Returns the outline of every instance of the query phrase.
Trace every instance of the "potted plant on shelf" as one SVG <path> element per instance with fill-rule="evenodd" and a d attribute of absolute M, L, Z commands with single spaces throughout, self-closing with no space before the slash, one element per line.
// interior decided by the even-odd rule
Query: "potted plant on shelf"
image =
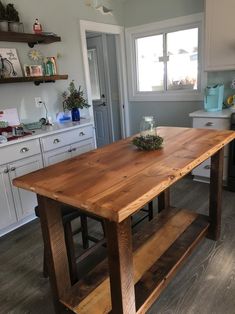
<path fill-rule="evenodd" d="M 87 108 L 91 106 L 87 103 L 87 100 L 84 96 L 84 92 L 79 85 L 79 89 L 76 89 L 74 82 L 75 81 L 71 81 L 68 88 L 68 93 L 66 90 L 62 95 L 64 99 L 63 103 L 63 107 L 64 111 L 67 110 L 71 111 L 72 121 L 80 121 L 80 113 L 79 109 Z"/>
<path fill-rule="evenodd" d="M 1 1 L 0 2 L 0 31 L 6 31 L 7 33 L 8 29 L 8 22 L 6 16 L 6 11 L 5 7 Z"/>
<path fill-rule="evenodd" d="M 13 32 L 19 32 L 21 23 L 20 22 L 18 11 L 15 8 L 13 4 L 7 4 L 6 9 L 6 17 L 8 21 L 9 25 L 9 30 Z"/>

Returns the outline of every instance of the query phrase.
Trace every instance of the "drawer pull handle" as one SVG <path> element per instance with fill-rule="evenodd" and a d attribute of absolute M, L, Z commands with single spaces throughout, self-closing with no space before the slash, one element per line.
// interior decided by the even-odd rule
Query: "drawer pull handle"
<path fill-rule="evenodd" d="M 9 172 L 9 169 L 6 168 L 6 170 L 5 168 L 3 172 L 6 174 Z"/>
<path fill-rule="evenodd" d="M 209 126 L 214 126 L 214 123 L 212 122 L 208 122 L 204 125 Z"/>
<path fill-rule="evenodd" d="M 16 169 L 17 168 L 13 167 L 10 169 L 12 172 L 16 170 Z"/>
<path fill-rule="evenodd" d="M 72 151 L 72 149 L 69 149 L 68 152 L 71 153 Z"/>
<path fill-rule="evenodd" d="M 211 166 L 210 165 L 206 165 L 205 167 L 204 165 L 204 169 L 209 170 L 211 169 Z"/>
<path fill-rule="evenodd" d="M 76 151 L 78 149 L 74 148 L 73 147 L 72 151 Z"/>
<path fill-rule="evenodd" d="M 80 132 L 79 135 L 80 136 L 85 136 L 85 133 L 84 132 Z"/>
<path fill-rule="evenodd" d="M 29 148 L 25 147 L 20 150 L 21 153 L 25 153 L 29 151 Z"/>
<path fill-rule="evenodd" d="M 57 144 L 61 141 L 58 139 L 54 139 L 53 143 L 56 144 Z"/>

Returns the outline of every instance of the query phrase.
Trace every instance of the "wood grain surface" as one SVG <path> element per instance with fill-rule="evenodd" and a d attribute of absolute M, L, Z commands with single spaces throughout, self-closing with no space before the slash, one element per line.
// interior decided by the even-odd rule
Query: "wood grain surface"
<path fill-rule="evenodd" d="M 14 180 L 14 185 L 32 191 L 36 193 L 85 210 L 113 221 L 120 222 L 140 209 L 147 203 L 186 174 L 235 138 L 235 132 L 225 130 L 221 131 L 215 130 L 168 127 L 159 127 L 157 133 L 164 138 L 164 147 L 156 151 L 146 152 L 136 149 L 131 143 L 132 138 L 126 139 L 49 167 L 40 170 Z"/>

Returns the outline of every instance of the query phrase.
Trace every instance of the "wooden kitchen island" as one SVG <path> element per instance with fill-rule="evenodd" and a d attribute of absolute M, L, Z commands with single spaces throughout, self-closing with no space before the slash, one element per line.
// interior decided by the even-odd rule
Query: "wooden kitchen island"
<path fill-rule="evenodd" d="M 49 275 L 53 294 L 56 313 L 60 313 L 64 306 L 77 314 L 102 314 L 106 313 L 119 314 L 145 313 L 162 291 L 196 245 L 206 236 L 216 241 L 220 236 L 223 157 L 224 146 L 235 138 L 235 132 L 203 129 L 160 127 L 157 133 L 164 138 L 164 147 L 156 151 L 146 152 L 137 150 L 131 143 L 131 138 L 126 139 L 13 180 L 16 186 L 37 193 L 44 241 L 49 261 Z M 67 256 L 61 214 L 61 204 L 68 204 L 85 212 L 94 214 L 104 219 L 106 227 L 106 235 L 108 250 L 108 259 L 100 263 L 83 278 L 72 286 L 70 280 Z M 171 208 L 167 200 L 168 190 L 172 185 L 209 157 L 211 157 L 211 177 L 208 216 L 201 215 L 185 209 Z M 131 228 L 131 216 L 157 196 L 160 196 L 159 202 L 164 210 L 148 223 L 144 224 L 133 235 Z"/>

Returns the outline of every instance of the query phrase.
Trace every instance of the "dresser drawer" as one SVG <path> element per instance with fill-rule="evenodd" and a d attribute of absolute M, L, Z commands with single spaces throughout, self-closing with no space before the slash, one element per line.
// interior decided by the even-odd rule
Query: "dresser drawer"
<path fill-rule="evenodd" d="M 210 158 L 209 158 L 192 171 L 192 174 L 195 176 L 207 178 L 209 179 L 210 178 L 211 160 Z M 225 181 L 227 180 L 228 172 L 228 157 L 226 157 L 224 158 L 223 171 L 223 180 Z"/>
<path fill-rule="evenodd" d="M 92 126 L 85 126 L 87 127 L 83 127 L 72 130 L 48 136 L 41 139 L 42 147 L 42 148 L 44 152 L 59 148 L 79 141 L 93 137 L 93 130 Z"/>
<path fill-rule="evenodd" d="M 199 128 L 216 129 L 230 129 L 230 119 L 214 118 L 193 118 L 193 127 L 195 128 Z"/>
<path fill-rule="evenodd" d="M 21 143 L 14 144 L 1 148 L 0 149 L 0 164 L 5 164 L 11 162 L 28 157 L 41 153 L 40 148 L 40 143 L 38 139 L 34 139 L 36 140 L 25 141 Z"/>

